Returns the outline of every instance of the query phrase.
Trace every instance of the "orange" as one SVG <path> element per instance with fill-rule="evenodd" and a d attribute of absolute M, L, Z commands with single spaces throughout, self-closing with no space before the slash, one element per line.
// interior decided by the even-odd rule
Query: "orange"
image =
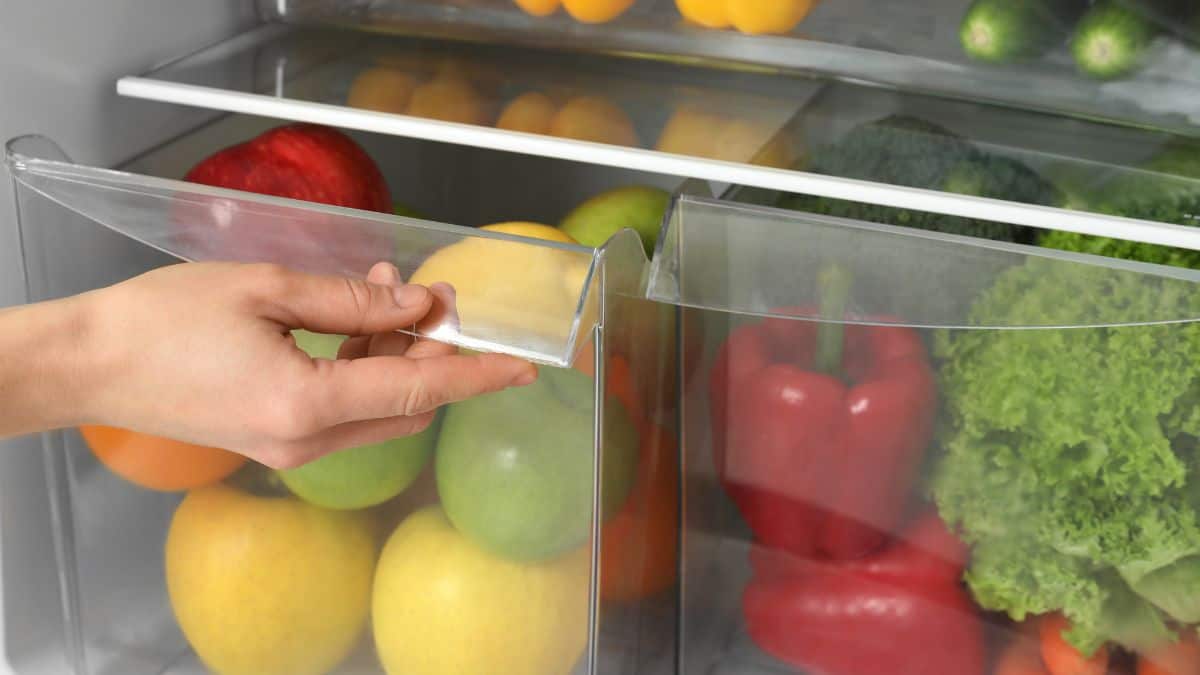
<path fill-rule="evenodd" d="M 813 0 L 728 0 L 726 6 L 731 23 L 740 31 L 748 34 L 777 34 L 790 32 L 803 20 L 812 9 Z"/>
<path fill-rule="evenodd" d="M 543 134 L 548 134 L 557 109 L 554 102 L 547 96 L 539 92 L 527 92 L 510 102 L 501 114 L 496 124 L 496 128 L 530 133 Z"/>
<path fill-rule="evenodd" d="M 485 125 L 489 122 L 486 101 L 466 80 L 454 75 L 442 75 L 418 87 L 413 91 L 408 108 L 409 115 L 451 122 L 478 125 Z"/>
<path fill-rule="evenodd" d="M 553 14 L 560 7 L 560 0 L 515 0 L 515 2 L 522 10 L 531 15 L 536 16 L 547 16 Z"/>
<path fill-rule="evenodd" d="M 639 141 L 632 121 L 622 109 L 607 99 L 597 96 L 580 96 L 571 99 L 557 112 L 551 123 L 550 134 L 554 136 L 624 146 L 637 146 Z"/>
<path fill-rule="evenodd" d="M 661 134 L 656 149 L 662 152 L 699 157 L 712 157 L 714 150 L 714 140 L 719 132 L 722 122 L 717 116 L 702 112 L 690 106 L 680 106 L 668 121 Z"/>
<path fill-rule="evenodd" d="M 621 15 L 633 5 L 634 0 L 562 0 L 564 6 L 569 14 L 578 21 L 585 23 L 604 23 L 612 20 Z"/>
<path fill-rule="evenodd" d="M 724 160 L 781 168 L 789 168 L 793 161 L 786 137 L 775 129 L 774 125 L 758 123 L 742 119 L 729 119 L 714 138 L 714 158 Z"/>
<path fill-rule="evenodd" d="M 403 114 L 406 110 L 414 90 L 417 86 L 416 80 L 410 75 L 397 69 L 377 67 L 362 71 L 353 82 L 347 97 L 347 105 L 351 107 L 390 113 Z"/>
<path fill-rule="evenodd" d="M 225 450 L 195 445 L 107 426 L 82 426 L 79 430 L 90 450 L 109 470 L 127 480 L 145 488 L 161 491 L 181 491 L 217 483 L 234 472 L 246 462 L 246 457 Z"/>
<path fill-rule="evenodd" d="M 688 20 L 708 28 L 728 28 L 731 24 L 727 7 L 729 0 L 676 0 L 676 5 L 681 15 Z"/>

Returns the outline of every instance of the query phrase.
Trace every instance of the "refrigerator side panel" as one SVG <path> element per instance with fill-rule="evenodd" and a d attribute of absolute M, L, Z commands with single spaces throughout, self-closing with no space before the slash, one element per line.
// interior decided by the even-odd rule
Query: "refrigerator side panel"
<path fill-rule="evenodd" d="M 0 22 L 0 89 L 8 94 L 0 108 L 0 138 L 34 132 L 55 135 L 78 157 L 108 165 L 143 151 L 195 123 L 204 113 L 166 105 L 138 103 L 117 97 L 114 82 L 120 75 L 145 70 L 169 58 L 225 38 L 254 23 L 253 9 L 236 0 L 172 1 L 118 0 L 102 3 L 77 3 L 64 0 L 7 4 Z M 0 442 L 0 672 L 63 672 L 60 613 L 57 594 L 50 516 L 41 446 L 36 439 L 26 438 Z M 13 194 L 5 168 L 0 168 L 0 265 L 0 308 L 26 300 Z"/>

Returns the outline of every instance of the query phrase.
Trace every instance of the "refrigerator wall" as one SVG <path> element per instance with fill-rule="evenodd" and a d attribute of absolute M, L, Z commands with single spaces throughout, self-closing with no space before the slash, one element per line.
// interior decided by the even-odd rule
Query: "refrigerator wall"
<path fill-rule="evenodd" d="M 49 0 L 42 2 L 5 4 L 0 21 L 0 134 L 6 138 L 28 133 L 43 133 L 55 136 L 78 157 L 109 165 L 147 149 L 203 118 L 204 113 L 167 105 L 145 105 L 120 98 L 111 84 L 120 74 L 145 69 L 170 58 L 200 48 L 255 23 L 254 10 L 238 0 L 117 0 L 95 3 Z M 53 551 L 49 537 L 49 509 L 43 485 L 43 458 L 36 438 L 0 442 L 0 537 L 3 541 L 0 590 L 4 611 L 0 613 L 1 637 L 9 660 L 37 661 L 43 655 L 60 658 L 58 607 L 42 601 L 54 593 Z M 24 301 L 25 295 L 12 189 L 0 190 L 0 307 Z M 47 672 L 61 672 L 64 664 L 51 660 L 40 665 Z M 17 621 L 3 622 L 4 617 L 19 617 Z"/>

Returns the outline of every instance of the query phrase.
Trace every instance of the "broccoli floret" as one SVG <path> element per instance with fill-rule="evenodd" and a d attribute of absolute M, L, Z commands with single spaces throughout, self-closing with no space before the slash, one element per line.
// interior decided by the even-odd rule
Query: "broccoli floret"
<path fill-rule="evenodd" d="M 811 170 L 818 173 L 912 187 L 950 191 L 978 196 L 1050 205 L 1059 199 L 1055 188 L 1028 167 L 1014 160 L 982 152 L 961 137 L 939 126 L 917 118 L 896 115 L 859 126 L 834 143 L 820 148 L 814 153 Z M 780 207 L 839 217 L 1005 241 L 1032 242 L 1035 234 L 1028 228 L 980 219 L 967 218 L 805 195 L 784 195 L 779 202 Z"/>
<path fill-rule="evenodd" d="M 1140 219 L 1184 225 L 1200 225 L 1200 146 L 1190 142 L 1177 142 L 1170 145 L 1136 171 L 1122 173 L 1102 184 L 1095 192 L 1090 209 L 1102 213 Z M 1044 233 L 1038 244 L 1046 247 L 1151 263 L 1194 268 L 1200 268 L 1200 251 L 1196 251 L 1058 231 Z"/>

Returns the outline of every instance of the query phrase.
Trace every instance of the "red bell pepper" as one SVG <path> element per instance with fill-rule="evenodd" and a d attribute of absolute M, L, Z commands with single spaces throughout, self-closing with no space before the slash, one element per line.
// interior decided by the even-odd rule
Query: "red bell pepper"
<path fill-rule="evenodd" d="M 842 562 L 816 561 L 761 547 L 751 554 L 756 573 L 743 595 L 743 611 L 749 636 L 762 650 L 798 669 L 824 675 L 983 675 L 984 667 L 983 621 L 959 581 L 967 551 L 934 514 L 920 520 L 908 538 L 860 560 Z"/>
<path fill-rule="evenodd" d="M 881 545 L 902 517 L 916 471 L 931 439 L 936 401 L 936 384 L 922 341 L 914 330 L 896 325 L 865 325 L 795 319 L 771 318 L 735 329 L 719 352 L 710 383 L 715 458 L 718 477 L 760 543 L 800 555 L 847 559 L 867 554 Z M 835 286 L 820 309 L 821 317 L 840 319 L 846 291 Z M 813 315 L 802 309 L 791 309 L 788 315 Z"/>

